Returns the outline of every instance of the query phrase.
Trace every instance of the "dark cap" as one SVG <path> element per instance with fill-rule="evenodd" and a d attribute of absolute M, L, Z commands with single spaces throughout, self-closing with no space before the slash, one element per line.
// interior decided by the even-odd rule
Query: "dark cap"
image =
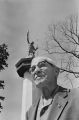
<path fill-rule="evenodd" d="M 30 57 L 26 58 L 21 58 L 15 65 L 15 66 L 17 70 L 17 72 L 20 77 L 24 77 L 24 73 L 27 72 L 29 72 L 29 69 L 31 65 L 31 60 L 32 62 L 33 57 Z"/>

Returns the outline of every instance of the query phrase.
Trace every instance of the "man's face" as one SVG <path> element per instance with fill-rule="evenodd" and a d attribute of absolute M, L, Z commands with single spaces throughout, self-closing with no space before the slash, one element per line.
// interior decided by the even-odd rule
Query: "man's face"
<path fill-rule="evenodd" d="M 33 78 L 33 82 L 35 83 L 38 88 L 45 87 L 43 86 L 48 86 L 56 84 L 57 80 L 56 82 L 56 78 L 55 80 L 57 74 L 56 73 L 56 67 L 53 65 L 49 63 L 45 60 L 41 59 L 36 60 L 34 59 L 31 65 L 31 69 L 30 70 Z"/>

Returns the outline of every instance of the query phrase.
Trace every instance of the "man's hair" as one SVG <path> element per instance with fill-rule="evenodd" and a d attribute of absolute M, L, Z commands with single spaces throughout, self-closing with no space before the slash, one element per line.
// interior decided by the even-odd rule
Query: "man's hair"
<path fill-rule="evenodd" d="M 51 64 L 51 66 L 58 68 L 59 71 L 60 69 L 60 68 L 56 66 L 52 59 L 48 57 L 43 56 L 40 56 L 33 58 L 32 63 L 34 62 L 37 63 L 35 62 L 45 61 L 50 64 Z"/>

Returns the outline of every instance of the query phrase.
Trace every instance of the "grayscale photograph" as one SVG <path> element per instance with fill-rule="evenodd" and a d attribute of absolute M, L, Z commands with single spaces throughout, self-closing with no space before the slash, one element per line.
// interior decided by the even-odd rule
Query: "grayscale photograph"
<path fill-rule="evenodd" d="M 79 120 L 79 1 L 77 0 L 0 0 L 0 120 Z"/>

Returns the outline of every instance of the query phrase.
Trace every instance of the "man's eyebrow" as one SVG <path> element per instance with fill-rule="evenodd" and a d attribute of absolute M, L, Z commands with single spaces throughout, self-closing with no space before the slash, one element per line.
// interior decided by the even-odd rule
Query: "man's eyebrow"
<path fill-rule="evenodd" d="M 51 63 L 46 60 L 45 61 L 53 67 L 55 67 L 55 65 Z"/>
<path fill-rule="evenodd" d="M 40 61 L 36 64 L 31 65 L 34 66 L 35 66 L 43 62 L 46 62 L 46 60 L 41 60 L 43 61 Z"/>
<path fill-rule="evenodd" d="M 37 63 L 45 62 L 47 61 L 43 60 L 41 61 L 40 61 Z"/>

